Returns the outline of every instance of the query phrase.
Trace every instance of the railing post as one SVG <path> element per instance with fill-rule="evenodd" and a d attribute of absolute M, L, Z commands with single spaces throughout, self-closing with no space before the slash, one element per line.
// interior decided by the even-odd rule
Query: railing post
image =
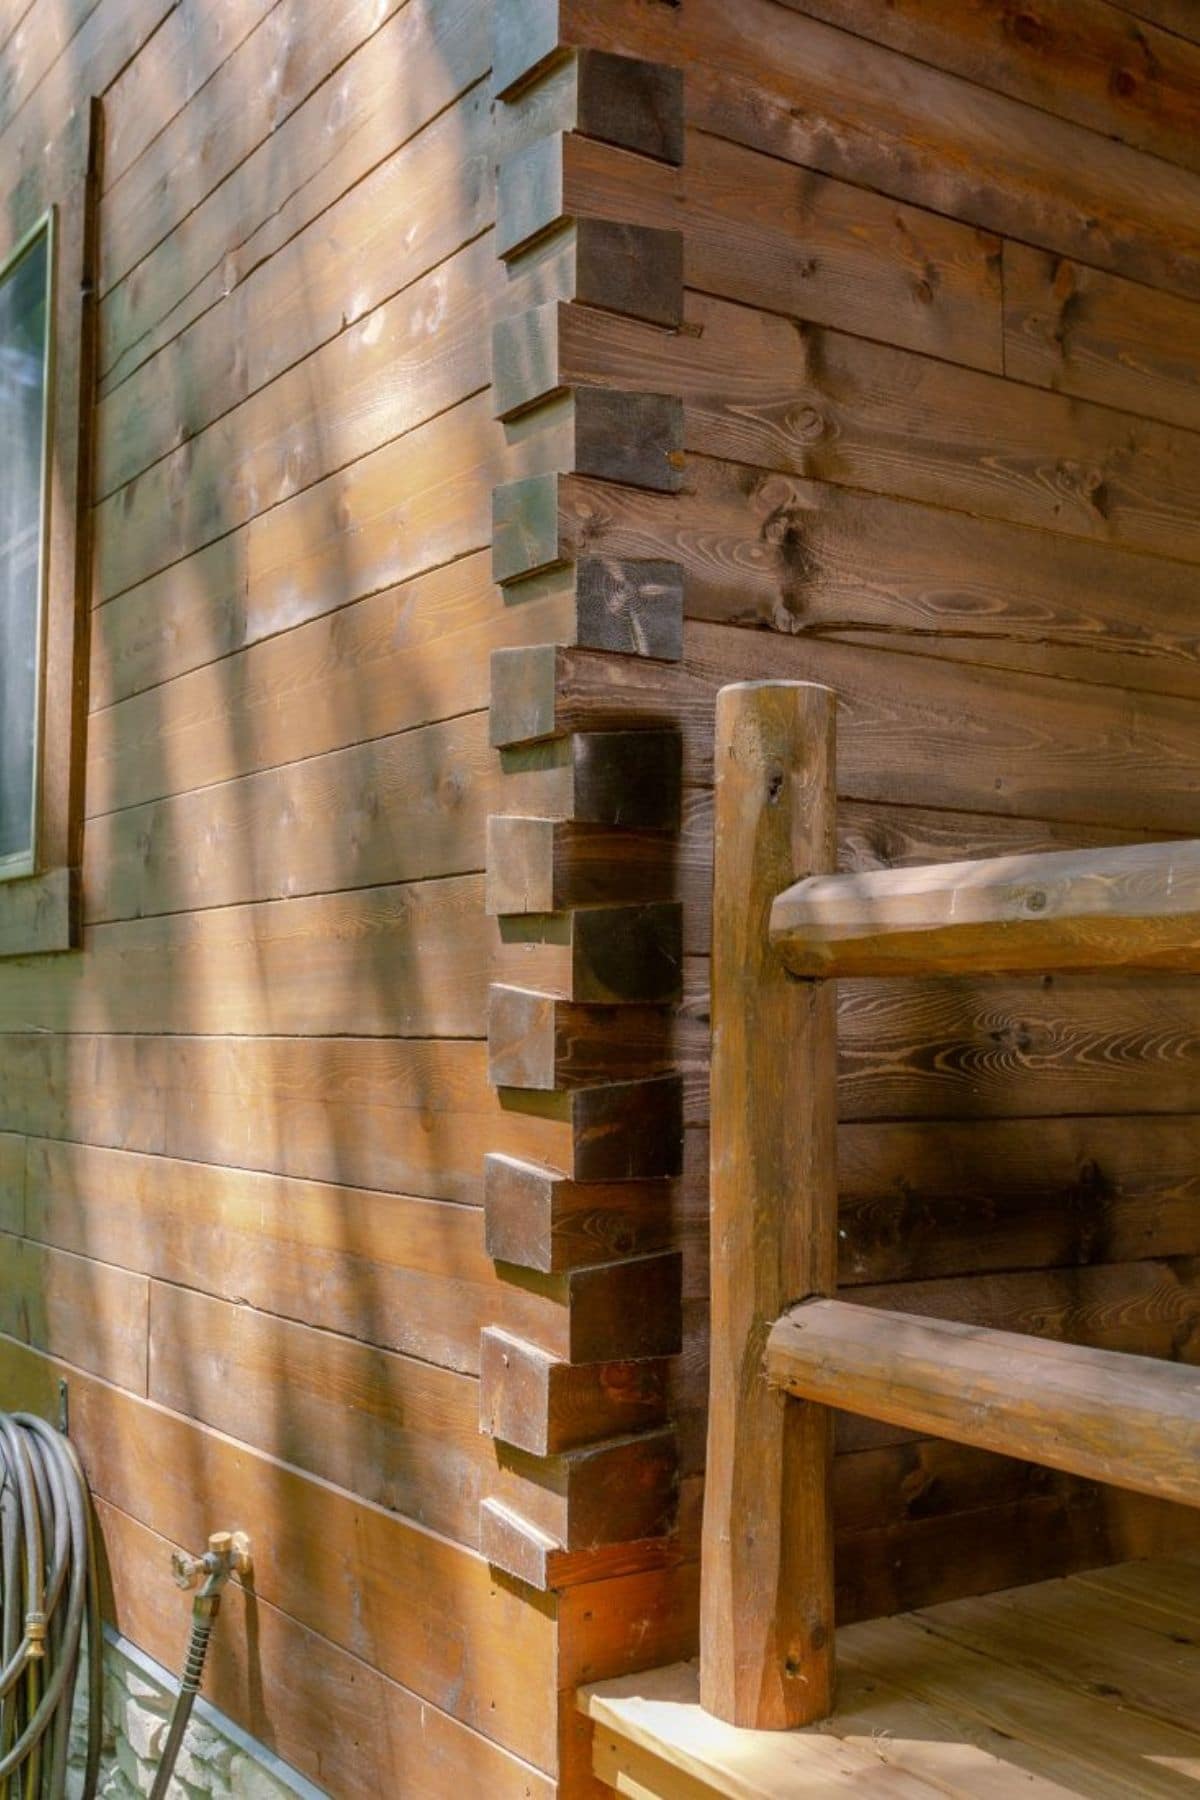
<path fill-rule="evenodd" d="M 831 1418 L 827 1407 L 789 1400 L 767 1386 L 763 1366 L 767 1334 L 790 1303 L 833 1293 L 836 1281 L 836 1029 L 833 985 L 790 977 L 768 941 L 768 917 L 773 897 L 797 879 L 835 867 L 834 696 L 827 688 L 801 682 L 749 682 L 726 687 L 717 696 L 715 753 L 715 853 L 712 967 L 711 1168 L 711 1375 L 701 1581 L 701 1701 L 705 1709 L 737 1725 L 782 1729 L 812 1722 L 831 1711 L 834 1661 L 833 1558 L 830 1498 Z"/>

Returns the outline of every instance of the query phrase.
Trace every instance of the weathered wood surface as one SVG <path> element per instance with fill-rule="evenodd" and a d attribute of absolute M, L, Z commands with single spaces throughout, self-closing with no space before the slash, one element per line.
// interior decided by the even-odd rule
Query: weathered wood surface
<path fill-rule="evenodd" d="M 940 865 L 872 874 L 812 876 L 777 895 L 770 912 L 770 939 L 794 976 L 835 978 L 913 973 L 934 975 L 1158 968 L 1200 973 L 1200 839 L 1183 842 Z"/>
<path fill-rule="evenodd" d="M 1196 1569 L 1193 1562 L 1160 1560 L 1061 1582 L 1042 1581 L 989 1600 L 966 1599 L 922 1610 L 904 1619 L 857 1625 L 838 1635 L 843 1678 L 836 1713 L 817 1730 L 784 1735 L 736 1731 L 702 1712 L 694 1663 L 590 1687 L 578 1702 L 595 1721 L 595 1771 L 622 1791 L 657 1796 L 768 1800 L 783 1792 L 824 1792 L 846 1785 L 870 1795 L 986 1797 L 999 1800 L 1017 1791 L 1053 1800 L 1086 1793 L 1122 1800 L 1182 1792 L 1197 1762 L 1194 1647 L 1171 1631 L 1172 1617 L 1195 1618 Z"/>
<path fill-rule="evenodd" d="M 832 1533 L 829 1506 L 831 1419 L 825 1409 L 792 1407 L 762 1383 L 761 1361 L 768 1333 L 783 1305 L 800 1295 L 832 1292 L 836 1278 L 835 1019 L 831 987 L 791 982 L 769 947 L 766 925 L 776 883 L 832 864 L 834 840 L 833 780 L 835 701 L 817 685 L 747 684 L 723 688 L 717 702 L 715 782 L 717 835 L 713 918 L 711 1123 L 712 1353 L 701 1579 L 701 1677 L 705 1708 L 735 1724 L 782 1728 L 823 1716 L 830 1709 L 833 1681 Z"/>
<path fill-rule="evenodd" d="M 1200 1504 L 1200 1378 L 1195 1371 L 1152 1359 L 1059 1344 L 939 1319 L 919 1319 L 905 1313 L 828 1300 L 804 1302 L 785 1311 L 769 1335 L 765 1361 L 769 1381 L 797 1398 L 829 1404 L 916 1431 L 944 1435 L 997 1452 L 1045 1462 L 1073 1473 L 1192 1505 Z"/>

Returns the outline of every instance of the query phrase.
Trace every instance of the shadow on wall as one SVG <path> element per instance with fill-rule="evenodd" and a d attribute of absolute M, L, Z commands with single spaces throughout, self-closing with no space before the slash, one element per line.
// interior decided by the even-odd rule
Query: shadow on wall
<path fill-rule="evenodd" d="M 452 1109 L 473 1067 L 456 1042 L 480 1034 L 487 971 L 449 954 L 456 916 L 478 906 L 483 842 L 472 865 L 413 852 L 472 781 L 463 734 L 448 718 L 441 636 L 473 628 L 492 601 L 483 525 L 438 497 L 466 460 L 495 454 L 490 408 L 465 405 L 488 381 L 486 332 L 470 329 L 493 258 L 486 226 L 487 9 L 455 0 L 339 0 L 320 20 L 298 0 L 59 0 L 38 9 L 37 29 L 70 41 L 7 125 L 27 82 L 31 18 L 0 45 L 0 145 L 28 148 L 58 133 L 71 181 L 82 179 L 86 106 L 63 124 L 60 109 L 107 83 L 100 233 L 99 381 L 83 953 L 11 968 L 30 1036 L 0 1007 L 22 1075 L 0 1107 L 0 1126 L 27 1133 L 24 1232 L 59 1252 L 27 1257 L 22 1336 L 378 1504 L 450 1528 L 423 1457 L 444 1431 L 441 1491 L 458 1455 L 466 1485 L 480 1453 L 460 1443 L 476 1385 L 397 1352 L 444 1357 L 405 1258 L 448 1270 L 482 1259 L 477 1213 L 465 1215 Z M 170 1436 L 170 1462 L 126 1448 L 153 1483 L 103 1508 L 120 1627 L 159 1656 L 185 1641 L 186 1603 L 172 1604 L 163 1538 L 240 1525 L 275 1541 L 291 1599 L 334 1585 L 349 1648 L 378 1666 L 372 1621 L 355 1615 L 354 1554 L 287 1516 L 301 1490 L 282 1466 L 270 1482 L 272 1511 L 244 1519 L 239 1459 L 192 1430 Z M 217 1699 L 272 1746 L 270 1672 L 259 1668 L 260 1609 L 250 1595 L 217 1632 Z M 429 971 L 409 944 L 445 911 L 444 951 Z M 153 29 L 131 63 L 112 48 L 136 20 Z M 43 163 L 29 162 L 9 207 L 23 216 Z M 452 467 L 436 419 L 458 406 Z M 163 1565 L 130 1575 L 148 1545 Z M 419 1039 L 456 1040 L 449 1057 Z"/>

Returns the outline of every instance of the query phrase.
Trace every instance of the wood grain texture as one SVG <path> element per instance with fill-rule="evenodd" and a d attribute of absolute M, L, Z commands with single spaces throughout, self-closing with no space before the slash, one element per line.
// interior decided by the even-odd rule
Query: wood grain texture
<path fill-rule="evenodd" d="M 1153 5 L 1141 26 L 1106 0 L 1057 0 L 1026 13 L 1004 12 L 979 3 L 947 7 L 932 15 L 915 0 L 904 0 L 881 11 L 866 0 L 784 0 L 791 7 L 1056 115 L 1149 151 L 1176 165 L 1200 169 L 1200 153 L 1195 142 L 1196 94 L 1200 87 L 1200 48 L 1151 24 Z"/>
<path fill-rule="evenodd" d="M 564 1178 L 555 1171 L 498 1154 L 488 1154 L 485 1167 L 484 1192 L 488 1251 L 496 1260 L 550 1273 L 666 1247 L 672 1240 L 672 1190 L 667 1182 L 580 1184 Z"/>
<path fill-rule="evenodd" d="M 675 1174 L 681 1154 L 681 1093 L 673 1078 L 548 1095 L 491 1088 L 486 1075 L 486 1045 L 480 1042 L 299 1038 L 243 1039 L 9 1033 L 0 1038 L 7 1127 L 41 1136 L 405 1194 L 478 1203 L 481 1196 L 483 1156 L 493 1150 L 554 1167 L 581 1180 L 618 1180 Z"/>
<path fill-rule="evenodd" d="M 655 380 L 684 399 L 684 450 L 800 475 L 1192 561 L 1200 554 L 1193 540 L 1200 440 L 1194 433 L 952 365 L 894 348 L 698 296 L 688 301 L 688 322 L 699 329 L 662 339 L 648 327 L 568 307 L 569 330 L 560 330 L 560 372 L 567 381 L 578 368 L 623 387 Z"/>
<path fill-rule="evenodd" d="M 152 1278 L 463 1372 L 478 1373 L 480 1331 L 492 1323 L 563 1359 L 578 1345 L 620 1347 L 620 1336 L 603 1322 L 620 1314 L 622 1277 L 608 1274 L 583 1277 L 574 1296 L 565 1281 L 513 1282 L 493 1266 L 480 1208 L 134 1152 L 41 1140 L 3 1135 L 5 1229 L 83 1258 L 99 1256 Z M 668 1249 L 670 1231 L 664 1223 L 635 1241 L 612 1244 L 597 1232 L 589 1238 L 589 1254 L 570 1266 L 605 1264 L 621 1255 Z M 573 1319 L 571 1302 L 582 1294 L 583 1312 Z"/>
<path fill-rule="evenodd" d="M 542 181 L 525 217 L 527 230 L 545 230 L 559 218 L 620 215 L 644 226 L 684 233 L 684 277 L 691 288 L 791 317 L 795 315 L 985 369 L 1001 369 L 999 240 L 932 212 L 920 210 L 806 168 L 800 182 L 787 163 L 728 137 L 693 131 L 688 138 L 686 180 L 620 151 L 576 137 L 563 143 L 561 175 L 553 182 Z"/>
<path fill-rule="evenodd" d="M 832 1538 L 829 1512 L 830 1416 L 823 1408 L 792 1406 L 762 1383 L 761 1362 L 767 1335 L 790 1295 L 831 1292 L 836 1281 L 835 1028 L 832 988 L 791 981 L 768 947 L 766 920 L 777 883 L 831 865 L 833 855 L 834 700 L 818 686 L 745 683 L 723 689 L 717 700 L 716 801 L 718 854 L 714 874 L 711 1113 L 712 1349 L 702 1560 L 701 1678 L 705 1709 L 735 1724 L 783 1728 L 824 1716 L 831 1704 L 833 1676 Z"/>
<path fill-rule="evenodd" d="M 874 874 L 811 877 L 778 895 L 771 908 L 770 939 L 794 975 L 833 978 L 869 975 L 992 973 L 1158 968 L 1200 973 L 1200 839 L 1182 842 L 951 864 Z"/>
<path fill-rule="evenodd" d="M 1198 1500 L 1196 1444 L 1200 1436 L 1200 1380 L 1195 1373 L 1154 1359 L 1041 1342 L 1031 1338 L 838 1301 L 815 1300 L 787 1309 L 770 1333 L 765 1360 L 770 1381 L 797 1398 L 831 1404 L 910 1429 L 948 1436 L 989 1450 L 1048 1463 L 1070 1472 L 1195 1506 Z"/>
<path fill-rule="evenodd" d="M 732 463 L 692 459 L 685 491 L 671 500 L 561 478 L 557 483 L 557 553 L 569 557 L 588 545 L 618 555 L 643 556 L 668 546 L 686 574 L 689 616 L 799 636 L 843 636 L 858 642 L 910 647 L 925 654 L 1188 697 L 1196 692 L 1196 638 L 1189 608 L 1194 579 L 1191 565 L 1093 542 Z"/>
<path fill-rule="evenodd" d="M 480 1363 L 480 1428 L 491 1436 L 535 1456 L 547 1456 L 599 1440 L 662 1426 L 666 1419 L 665 1364 L 657 1360 L 572 1365 L 547 1356 L 535 1346 L 504 1332 L 491 1329 L 484 1331 Z"/>
<path fill-rule="evenodd" d="M 1200 313 L 1194 303 L 1019 244 L 1007 243 L 1004 249 L 1005 311 L 1005 368 L 1011 377 L 1195 430 L 1200 424 L 1200 411 L 1195 370 L 1200 354 Z"/>
<path fill-rule="evenodd" d="M 572 0 L 566 34 L 655 58 L 689 57 L 688 123 L 993 232 L 1008 234 L 1173 291 L 1197 294 L 1197 176 L 1040 110 L 766 0 L 755 0 L 732 15 L 716 0 L 698 0 L 683 21 L 673 8 L 642 9 L 630 3 L 608 6 L 601 0 Z"/>
<path fill-rule="evenodd" d="M 224 1504 L 232 1516 L 260 1519 L 255 1587 L 262 1601 L 306 1622 L 308 1629 L 408 1687 L 416 1696 L 475 1729 L 486 1726 L 516 1754 L 552 1770 L 556 1759 L 556 1724 L 547 1698 L 554 1682 L 554 1628 L 549 1606 L 521 1597 L 491 1577 L 480 1557 L 396 1516 L 305 1476 L 231 1439 L 5 1339 L 0 1349 L 0 1387 L 6 1407 L 28 1405 L 50 1417 L 60 1372 L 71 1380 L 72 1432 L 96 1495 L 141 1522 L 152 1513 L 158 1530 L 180 1547 L 202 1542 L 212 1506 Z M 437 1597 L 435 1630 L 417 1635 L 401 1628 L 432 1594 Z M 303 1550 L 319 1528 L 341 1552 L 315 1560 Z M 155 1573 L 151 1593 L 162 1621 L 161 1575 Z M 242 1638 L 223 1634 L 227 1654 Z M 232 1711 L 245 1717 L 245 1689 Z"/>

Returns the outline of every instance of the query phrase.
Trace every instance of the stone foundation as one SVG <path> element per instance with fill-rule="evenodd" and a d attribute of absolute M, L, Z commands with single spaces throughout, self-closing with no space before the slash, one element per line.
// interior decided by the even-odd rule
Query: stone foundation
<path fill-rule="evenodd" d="M 133 1646 L 106 1632 L 104 1647 L 104 1732 L 101 1780 L 98 1791 L 101 1800 L 140 1800 L 151 1792 L 173 1705 L 175 1684 L 168 1675 Z M 168 1792 L 170 1800 L 304 1800 L 323 1800 L 322 1791 L 283 1763 L 200 1697 L 197 1701 Z M 68 1800 L 80 1800 L 86 1749 L 86 1682 L 81 1675 L 72 1729 Z"/>

